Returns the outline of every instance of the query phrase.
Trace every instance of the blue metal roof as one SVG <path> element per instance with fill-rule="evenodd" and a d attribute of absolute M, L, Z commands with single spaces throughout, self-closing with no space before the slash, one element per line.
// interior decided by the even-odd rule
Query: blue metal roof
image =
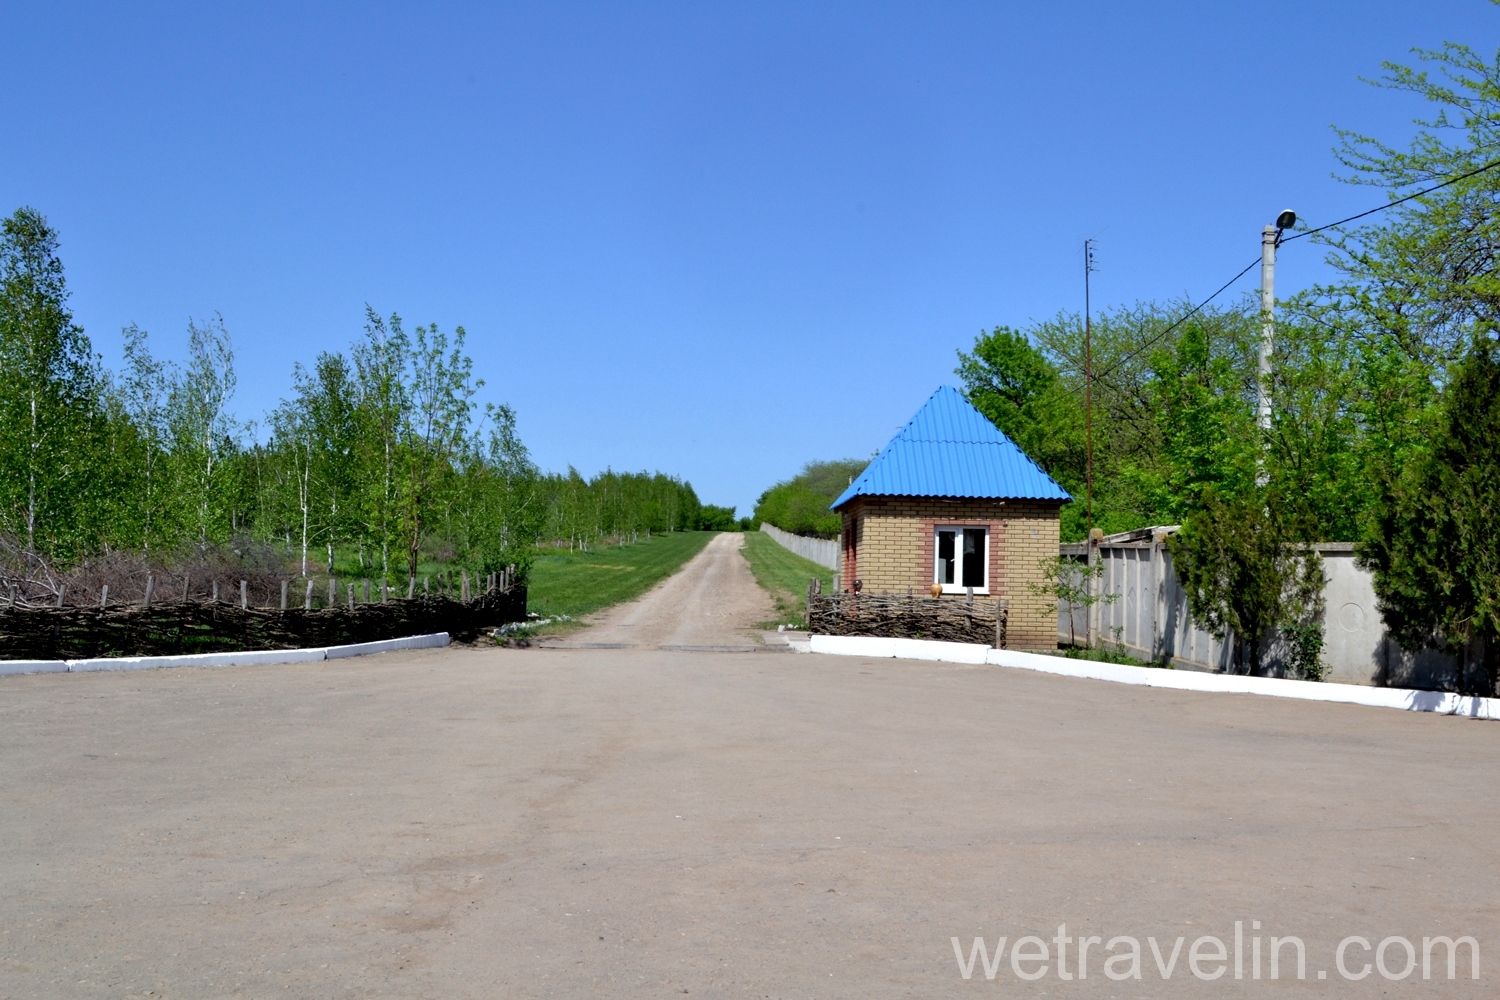
<path fill-rule="evenodd" d="M 939 497 L 1070 500 L 1070 495 L 1028 457 L 1012 441 L 952 387 L 941 386 L 830 508 L 835 510 L 856 496 L 935 496 Z"/>

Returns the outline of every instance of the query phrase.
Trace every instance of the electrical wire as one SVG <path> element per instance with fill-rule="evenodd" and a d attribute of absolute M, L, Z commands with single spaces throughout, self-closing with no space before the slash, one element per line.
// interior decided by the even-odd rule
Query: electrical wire
<path fill-rule="evenodd" d="M 1500 166 L 1500 159 L 1496 159 L 1480 167 L 1409 195 L 1335 222 L 1313 229 L 1302 231 L 1278 241 L 1278 245 L 1341 226 L 1361 218 L 1380 212 L 1486 172 Z M 1093 381 L 1099 381 L 1108 377 L 1141 354 L 1155 346 L 1158 342 L 1195 315 L 1262 261 L 1258 257 L 1217 290 L 1176 321 L 1135 350 L 1121 358 L 1103 372 L 1094 376 Z"/>
<path fill-rule="evenodd" d="M 1456 176 L 1434 186 L 1418 191 L 1385 204 L 1332 223 L 1317 228 L 1299 232 L 1282 240 L 1282 243 L 1288 242 L 1318 233 L 1393 207 L 1475 176 L 1500 166 L 1500 159 L 1496 159 L 1480 167 L 1466 173 Z"/>
<path fill-rule="evenodd" d="M 1195 315 L 1257 265 L 1262 262 L 1258 257 L 1213 293 L 1195 306 L 1190 311 L 1135 350 L 1119 359 L 1110 367 L 1103 372 L 1094 376 L 1094 382 L 1107 378 L 1130 361 L 1151 348 L 1162 339 Z"/>

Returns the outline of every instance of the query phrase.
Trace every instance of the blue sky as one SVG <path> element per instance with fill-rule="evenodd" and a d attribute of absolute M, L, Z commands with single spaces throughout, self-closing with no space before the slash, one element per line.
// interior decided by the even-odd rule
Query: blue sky
<path fill-rule="evenodd" d="M 983 329 L 1081 308 L 1080 241 L 1098 238 L 1095 306 L 1210 292 L 1258 254 L 1259 228 L 1287 206 L 1315 225 L 1379 203 L 1380 193 L 1336 182 L 1331 123 L 1399 140 L 1421 108 L 1408 97 L 1361 84 L 1386 61 L 1450 38 L 1492 53 L 1500 42 L 1500 12 L 1483 0 L 1203 3 L 422 5 L 417 6 L 7 4 L 0 62 L 0 212 L 33 205 L 60 230 L 76 316 L 111 365 L 120 357 L 119 327 L 138 322 L 166 356 L 181 356 L 188 317 L 222 312 L 238 351 L 238 415 L 257 419 L 287 391 L 292 365 L 357 337 L 365 303 L 413 322 L 466 327 L 486 398 L 517 407 L 522 436 L 544 468 L 663 470 L 691 479 L 703 500 L 748 508 L 762 489 L 814 458 L 870 455 L 941 382 L 953 382 L 954 353 Z M 1317 248 L 1301 241 L 1281 255 L 1277 287 L 1287 292 L 1326 277 Z"/>

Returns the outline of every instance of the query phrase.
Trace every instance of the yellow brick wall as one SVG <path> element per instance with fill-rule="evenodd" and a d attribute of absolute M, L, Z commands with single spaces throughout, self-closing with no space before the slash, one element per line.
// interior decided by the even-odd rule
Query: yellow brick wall
<path fill-rule="evenodd" d="M 1055 648 L 1057 640 L 1056 602 L 1032 594 L 1027 584 L 1041 582 L 1040 561 L 1057 556 L 1059 539 L 1058 502 L 892 497 L 857 497 L 843 508 L 845 548 L 844 587 L 859 579 L 864 593 L 890 593 L 925 592 L 933 582 L 933 529 L 938 524 L 984 525 L 990 528 L 990 598 L 1004 597 L 1009 605 L 1008 644 L 1011 648 Z"/>

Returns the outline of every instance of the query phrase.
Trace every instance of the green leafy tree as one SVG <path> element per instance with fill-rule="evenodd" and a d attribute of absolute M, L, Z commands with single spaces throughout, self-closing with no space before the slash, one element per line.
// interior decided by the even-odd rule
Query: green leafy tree
<path fill-rule="evenodd" d="M 797 476 L 774 485 L 759 497 L 752 516 L 752 522 L 764 522 L 796 534 L 829 538 L 837 536 L 842 529 L 842 517 L 828 507 L 868 465 L 868 461 L 855 459 L 809 462 Z"/>
<path fill-rule="evenodd" d="M 176 487 L 186 507 L 185 513 L 200 554 L 207 552 L 211 543 L 227 541 L 233 531 L 230 500 L 234 470 L 228 465 L 237 452 L 239 426 L 227 408 L 237 385 L 231 339 L 221 316 L 216 315 L 205 321 L 188 321 L 188 360 L 171 387 L 167 402 L 167 423 L 172 437 Z"/>
<path fill-rule="evenodd" d="M 102 412 L 99 403 L 100 373 L 83 330 L 72 321 L 56 231 L 33 209 L 22 208 L 0 223 L 0 525 L 22 539 L 26 553 L 69 557 L 87 550 L 97 539 L 97 503 L 109 492 L 108 469 L 99 468 L 103 455 L 99 446 Z"/>
<path fill-rule="evenodd" d="M 365 339 L 354 347 L 353 356 L 358 394 L 358 465 L 360 469 L 362 518 L 361 559 L 365 542 L 375 545 L 380 552 L 382 573 L 389 576 L 390 547 L 397 537 L 400 498 L 401 440 L 410 405 L 409 392 L 404 378 L 411 346 L 398 315 L 393 314 L 388 323 L 366 305 Z"/>
<path fill-rule="evenodd" d="M 1030 457 L 1057 479 L 1078 486 L 1082 484 L 1084 473 L 1084 429 L 1081 407 L 1062 379 L 1060 368 L 1032 343 L 1028 336 L 1004 326 L 977 337 L 972 353 L 959 352 L 960 364 L 956 371 L 964 385 L 968 400 Z"/>
<path fill-rule="evenodd" d="M 1320 667 L 1323 576 L 1320 556 L 1287 530 L 1287 520 L 1265 506 L 1258 491 L 1225 498 L 1209 487 L 1168 543 L 1178 578 L 1188 596 L 1192 617 L 1222 641 L 1232 634 L 1236 642 L 1236 659 L 1251 676 L 1262 676 L 1267 646 L 1279 632 L 1292 639 L 1289 660 L 1293 673 L 1313 680 L 1322 675 Z"/>
<path fill-rule="evenodd" d="M 409 577 L 415 578 L 423 542 L 435 518 L 434 511 L 447 499 L 440 494 L 466 445 L 475 392 L 485 383 L 472 377 L 472 362 L 463 352 L 465 333 L 463 327 L 457 327 L 451 347 L 446 336 L 434 325 L 416 328 L 416 337 L 411 351 L 407 398 L 412 402 L 403 430 L 405 464 L 402 519 Z"/>
<path fill-rule="evenodd" d="M 138 517 L 139 537 L 127 541 L 148 552 L 166 536 L 169 521 L 163 516 L 164 500 L 162 465 L 169 443 L 167 399 L 174 375 L 170 365 L 151 356 L 148 333 L 133 324 L 123 329 L 125 368 L 118 386 L 119 395 L 137 444 L 134 481 L 137 485 Z"/>
<path fill-rule="evenodd" d="M 1357 550 L 1360 558 L 1373 572 L 1384 623 L 1397 641 L 1410 650 L 1432 645 L 1450 650 L 1459 662 L 1457 685 L 1461 691 L 1495 694 L 1500 665 L 1500 515 L 1500 349 L 1492 334 L 1476 336 L 1465 359 L 1453 370 L 1429 438 L 1429 446 L 1386 481 L 1371 530 Z"/>

